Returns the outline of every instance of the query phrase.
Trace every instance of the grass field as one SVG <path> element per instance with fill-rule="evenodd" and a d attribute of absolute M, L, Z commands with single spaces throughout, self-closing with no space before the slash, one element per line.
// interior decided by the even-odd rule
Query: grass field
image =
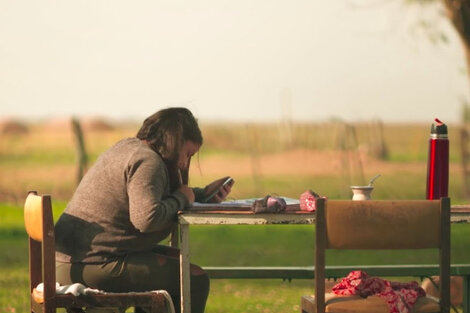
<path fill-rule="evenodd" d="M 377 173 L 383 174 L 376 182 L 373 197 L 377 199 L 423 199 L 425 191 L 427 144 L 429 125 L 383 125 L 382 139 L 378 139 L 379 123 L 354 125 L 355 139 L 351 139 L 351 129 L 340 123 L 280 125 L 254 125 L 250 124 L 224 125 L 201 125 L 205 136 L 205 144 L 191 166 L 191 185 L 201 186 L 218 177 L 230 175 L 237 181 L 230 198 L 244 198 L 261 197 L 269 193 L 295 198 L 307 188 L 333 199 L 346 199 L 351 197 L 350 184 L 362 184 Z M 32 125 L 27 135 L 2 134 L 0 138 L 0 261 L 0 312 L 24 312 L 28 311 L 27 272 L 27 241 L 22 222 L 22 202 L 28 190 L 52 194 L 55 218 L 59 216 L 75 188 L 75 157 L 73 137 L 67 129 L 60 131 L 48 129 L 40 125 Z M 204 266 L 289 266 L 311 265 L 313 261 L 313 226 L 270 225 L 257 227 L 239 226 L 200 226 L 191 228 L 191 242 L 192 262 Z M 212 280 L 207 312 L 298 312 L 300 296 L 314 291 L 310 280 Z M 328 254 L 327 261 L 331 264 L 388 264 L 403 260 L 407 263 L 433 263 L 437 255 L 428 251 L 405 253 L 400 251 L 383 256 L 361 251 L 356 253 Z M 92 131 L 84 133 L 91 164 L 98 155 L 120 138 L 133 135 L 137 129 L 133 125 L 106 132 Z M 449 193 L 454 203 L 468 203 L 463 194 L 458 132 L 450 126 L 451 156 Z M 470 225 L 452 225 L 452 263 L 470 263 Z M 388 152 L 382 159 L 374 152 L 379 145 L 385 145 Z"/>

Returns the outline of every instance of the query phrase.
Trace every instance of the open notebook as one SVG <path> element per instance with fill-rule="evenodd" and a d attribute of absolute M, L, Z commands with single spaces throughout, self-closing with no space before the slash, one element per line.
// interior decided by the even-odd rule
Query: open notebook
<path fill-rule="evenodd" d="M 196 211 L 201 210 L 199 211 L 214 210 L 232 210 L 247 211 L 251 210 L 252 206 L 255 201 L 261 198 L 249 198 L 251 199 L 246 199 L 230 200 L 219 203 L 204 203 L 194 202 L 192 206 L 191 211 Z M 287 207 L 286 208 L 287 211 L 294 211 L 299 210 L 299 200 L 297 199 L 285 197 L 278 197 L 283 198 L 286 202 Z"/>

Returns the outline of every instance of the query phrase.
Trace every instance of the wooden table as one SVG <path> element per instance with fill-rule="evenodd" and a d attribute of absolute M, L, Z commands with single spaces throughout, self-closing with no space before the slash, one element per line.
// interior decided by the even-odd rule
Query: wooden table
<path fill-rule="evenodd" d="M 214 206 L 209 206 L 210 211 L 204 211 L 204 207 L 199 207 L 197 211 L 184 211 L 179 213 L 178 220 L 180 227 L 179 241 L 180 253 L 180 273 L 181 313 L 191 313 L 190 300 L 190 260 L 189 237 L 189 225 L 246 225 L 287 224 L 315 224 L 315 213 L 305 212 L 272 213 L 256 214 L 249 211 L 234 207 L 232 212 L 225 207 L 223 212 L 214 210 Z M 470 223 L 470 208 L 467 206 L 452 206 L 451 219 L 451 223 Z"/>

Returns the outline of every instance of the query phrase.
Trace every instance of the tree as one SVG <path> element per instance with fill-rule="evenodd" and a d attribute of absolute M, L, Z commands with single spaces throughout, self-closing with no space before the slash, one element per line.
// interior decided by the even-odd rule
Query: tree
<path fill-rule="evenodd" d="M 470 0 L 442 0 L 445 5 L 447 12 L 449 18 L 456 29 L 462 41 L 464 46 L 467 64 L 467 67 L 470 68 Z"/>
<path fill-rule="evenodd" d="M 447 17 L 456 30 L 458 34 L 462 41 L 465 51 L 466 61 L 469 74 L 470 72 L 470 0 L 441 0 L 444 5 L 446 12 Z M 404 2 L 414 4 L 429 4 L 436 3 L 436 0 L 404 0 Z M 432 26 L 432 21 L 424 25 L 427 27 Z M 439 39 L 446 39 L 442 33 Z"/>

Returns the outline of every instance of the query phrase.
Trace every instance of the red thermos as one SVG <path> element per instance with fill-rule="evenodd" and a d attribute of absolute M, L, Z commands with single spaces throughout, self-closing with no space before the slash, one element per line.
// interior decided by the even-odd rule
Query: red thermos
<path fill-rule="evenodd" d="M 447 127 L 443 122 L 436 118 L 435 123 L 432 124 L 429 142 L 429 148 L 427 168 L 427 175 L 426 198 L 430 200 L 437 199 L 448 196 L 449 161 L 449 145 Z"/>

